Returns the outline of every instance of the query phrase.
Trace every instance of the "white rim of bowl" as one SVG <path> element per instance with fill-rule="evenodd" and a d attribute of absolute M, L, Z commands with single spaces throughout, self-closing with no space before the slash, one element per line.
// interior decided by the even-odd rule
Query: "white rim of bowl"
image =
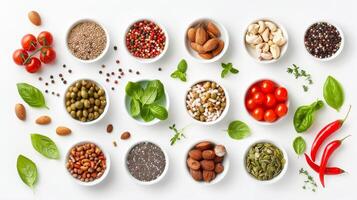
<path fill-rule="evenodd" d="M 131 116 L 128 109 L 126 105 L 127 105 L 126 102 L 130 97 L 125 93 L 124 98 L 124 104 L 127 116 L 133 120 L 137 123 L 141 125 L 147 126 L 151 126 L 156 124 L 162 121 L 166 121 L 165 120 L 161 120 L 156 118 L 153 120 L 149 122 L 141 121 L 136 119 Z M 164 91 L 166 104 L 165 107 L 169 114 L 170 108 L 170 103 L 169 96 L 165 87 L 164 85 Z M 160 80 L 158 79 L 141 79 L 134 82 L 146 82 L 154 80 Z"/>
<path fill-rule="evenodd" d="M 230 104 L 230 98 L 226 88 L 221 84 L 217 81 L 213 79 L 201 79 L 201 80 L 194 82 L 192 83 L 194 84 L 190 84 L 190 87 L 186 90 L 184 98 L 184 107 L 188 116 L 190 117 L 190 119 L 199 124 L 206 125 L 213 125 L 219 123 L 227 114 L 229 110 Z M 222 88 L 225 94 L 226 98 L 226 106 L 225 108 L 221 114 L 216 120 L 208 122 L 203 122 L 195 119 L 191 116 L 186 107 L 186 98 L 188 93 L 194 85 L 198 84 L 199 83 L 204 82 L 207 81 L 214 82 L 217 84 Z"/>
<path fill-rule="evenodd" d="M 206 140 L 198 140 L 194 142 L 191 143 L 184 157 L 184 166 L 188 175 L 192 182 L 194 182 L 197 184 L 210 185 L 214 185 L 220 182 L 224 179 L 230 168 L 230 163 L 228 150 L 226 145 L 223 146 L 226 148 L 226 154 L 222 163 L 222 164 L 224 167 L 224 171 L 216 176 L 211 182 L 199 181 L 194 180 L 191 175 L 189 170 L 190 170 L 188 166 L 187 165 L 187 160 L 189 151 L 193 149 L 195 146 L 196 145 L 202 142 L 203 142 L 207 141 L 215 145 L 221 144 L 216 142 L 209 139 Z"/>
<path fill-rule="evenodd" d="M 92 80 L 94 79 L 86 78 L 80 78 L 82 79 L 78 79 L 70 83 L 68 87 L 66 89 L 63 96 L 63 106 L 66 113 L 70 118 L 80 124 L 85 125 L 89 125 L 94 124 L 98 122 L 102 119 L 103 119 L 106 114 L 107 114 L 110 104 L 109 96 L 108 92 L 105 87 L 104 87 L 96 81 Z M 85 80 L 93 82 L 99 87 L 104 90 L 106 99 L 106 105 L 103 112 L 97 119 L 90 121 L 86 122 L 82 122 L 79 120 L 75 119 L 67 112 L 66 105 L 66 94 L 69 88 L 70 87 L 77 82 L 84 80 Z"/>
<path fill-rule="evenodd" d="M 153 63 L 157 61 L 162 58 L 167 51 L 169 46 L 169 37 L 168 32 L 167 32 L 165 27 L 160 23 L 157 22 L 157 21 L 150 18 L 140 18 L 129 24 L 129 25 L 125 30 L 123 41 L 124 48 L 128 55 L 133 58 L 140 63 L 145 64 Z M 166 38 L 165 45 L 164 49 L 163 50 L 160 54 L 153 58 L 146 58 L 148 59 L 136 57 L 130 53 L 126 45 L 126 36 L 132 25 L 136 23 L 136 22 L 143 21 L 143 20 L 147 20 L 152 22 L 159 26 L 162 30 L 163 31 Z"/>
<path fill-rule="evenodd" d="M 339 55 L 340 55 L 344 47 L 344 45 L 345 39 L 344 34 L 342 30 L 339 26 L 335 25 L 335 23 L 330 23 L 331 20 L 317 20 L 309 25 L 306 29 L 303 36 L 303 43 L 307 54 L 313 58 L 318 61 L 323 61 L 321 62 L 329 61 L 334 59 Z M 319 58 L 312 55 L 307 49 L 305 45 L 305 36 L 309 28 L 313 25 L 317 23 L 322 23 L 320 22 L 325 22 L 332 25 L 333 26 L 337 29 L 340 34 L 341 40 L 340 48 L 336 51 L 336 53 L 329 57 L 325 58 Z"/>
<path fill-rule="evenodd" d="M 250 22 L 244 30 L 243 35 L 243 44 L 245 51 L 249 57 L 250 57 L 256 61 L 257 63 L 268 64 L 274 63 L 280 60 L 286 53 L 288 49 L 289 40 L 288 33 L 284 26 L 280 23 L 275 20 L 276 19 L 266 18 L 260 18 Z M 266 60 L 260 60 L 256 57 L 252 56 L 249 49 L 250 48 L 247 44 L 245 40 L 245 37 L 248 30 L 248 26 L 253 23 L 257 23 L 259 21 L 268 21 L 272 22 L 277 25 L 277 27 L 281 29 L 285 38 L 286 38 L 286 42 L 282 48 L 281 46 L 281 53 L 278 59 Z"/>
<path fill-rule="evenodd" d="M 124 157 L 124 167 L 126 171 L 132 180 L 136 183 L 140 185 L 153 185 L 161 181 L 166 175 L 169 168 L 169 158 L 167 153 L 161 146 L 156 143 L 149 140 L 142 140 L 144 141 L 139 141 L 132 144 L 127 150 Z M 165 167 L 163 171 L 160 176 L 159 176 L 155 179 L 151 181 L 145 182 L 146 181 L 141 181 L 135 178 L 130 172 L 127 165 L 127 158 L 129 154 L 130 151 L 136 146 L 142 143 L 151 143 L 155 145 L 160 148 L 163 153 L 164 154 L 166 163 L 165 162 Z"/>
<path fill-rule="evenodd" d="M 65 40 L 66 44 L 65 45 L 70 55 L 80 62 L 85 63 L 87 64 L 96 62 L 103 58 L 107 52 L 109 48 L 110 44 L 110 39 L 109 34 L 106 28 L 100 23 L 96 20 L 89 18 L 83 18 L 85 19 L 80 19 L 76 21 L 71 25 L 67 31 Z M 104 31 L 107 39 L 106 46 L 102 52 L 99 56 L 91 60 L 83 60 L 75 56 L 69 48 L 68 45 L 68 37 L 72 29 L 77 25 L 84 22 L 93 22 L 99 25 Z"/>
<path fill-rule="evenodd" d="M 211 63 L 215 62 L 219 60 L 223 57 L 227 50 L 229 46 L 229 35 L 227 30 L 224 25 L 212 19 L 207 17 L 203 17 L 195 20 L 189 24 L 189 25 L 185 30 L 184 34 L 184 38 L 185 48 L 188 55 L 195 60 L 201 63 Z M 221 35 L 220 38 L 221 39 L 225 42 L 224 47 L 220 54 L 210 59 L 205 59 L 197 57 L 191 54 L 194 53 L 196 54 L 198 53 L 194 52 L 193 51 L 189 45 L 188 43 L 187 36 L 187 30 L 191 27 L 199 23 L 200 22 L 204 22 L 206 21 L 210 21 L 220 28 Z M 222 35 L 226 36 L 225 37 L 225 40 L 223 40 Z"/>
<path fill-rule="evenodd" d="M 265 139 L 258 139 L 251 143 L 247 148 L 244 153 L 243 164 L 244 171 L 246 172 L 247 176 L 248 176 L 253 180 L 262 184 L 272 184 L 277 182 L 282 179 L 282 178 L 286 173 L 288 166 L 288 155 L 283 147 L 275 142 L 271 141 L 273 140 Z M 246 164 L 246 157 L 250 148 L 254 145 L 260 143 L 270 143 L 274 145 L 279 149 L 280 149 L 283 154 L 285 161 L 284 167 L 283 168 L 281 172 L 276 176 L 269 180 L 263 181 L 259 180 L 254 177 L 247 171 Z"/>
<path fill-rule="evenodd" d="M 253 117 L 248 110 L 246 106 L 246 97 L 248 92 L 251 87 L 259 82 L 263 81 L 264 80 L 268 80 L 272 81 L 279 87 L 283 87 L 287 89 L 288 90 L 286 87 L 280 84 L 275 80 L 270 78 L 260 78 L 249 85 L 245 91 L 245 93 L 243 96 L 244 109 L 248 115 L 249 115 L 251 119 L 257 123 L 262 125 L 266 125 L 270 126 L 271 125 L 275 125 L 279 123 L 285 119 L 288 115 L 290 111 L 290 106 L 289 91 L 288 94 L 288 99 L 286 102 L 286 103 L 288 110 L 286 114 L 286 115 L 283 116 L 278 118 L 276 121 L 272 122 L 259 121 L 253 118 Z"/>
<path fill-rule="evenodd" d="M 78 142 L 77 142 L 72 145 L 68 150 L 66 154 L 64 165 L 65 170 L 66 172 L 70 177 L 70 178 L 74 180 L 77 184 L 85 186 L 92 186 L 96 185 L 100 183 L 106 178 L 109 173 L 111 165 L 111 162 L 109 153 L 104 149 L 103 149 L 101 145 L 99 145 L 95 142 L 89 141 L 90 140 L 86 140 Z M 86 144 L 86 143 L 90 143 L 94 144 L 101 149 L 102 153 L 103 152 L 106 159 L 106 168 L 102 176 L 101 177 L 90 182 L 84 182 L 80 180 L 73 177 L 70 173 L 66 167 L 67 161 L 69 160 L 70 150 L 77 145 Z"/>

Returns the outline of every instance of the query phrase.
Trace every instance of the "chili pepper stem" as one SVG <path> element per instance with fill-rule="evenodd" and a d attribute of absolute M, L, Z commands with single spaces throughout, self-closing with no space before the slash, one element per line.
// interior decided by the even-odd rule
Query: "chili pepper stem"
<path fill-rule="evenodd" d="M 351 110 L 351 107 L 353 106 L 350 105 L 347 113 L 345 117 L 344 118 L 343 120 L 342 118 L 341 125 L 345 122 L 345 121 L 349 115 L 349 114 Z"/>
<path fill-rule="evenodd" d="M 346 139 L 352 135 L 347 135 L 347 136 L 339 140 L 341 144 L 345 139 Z"/>

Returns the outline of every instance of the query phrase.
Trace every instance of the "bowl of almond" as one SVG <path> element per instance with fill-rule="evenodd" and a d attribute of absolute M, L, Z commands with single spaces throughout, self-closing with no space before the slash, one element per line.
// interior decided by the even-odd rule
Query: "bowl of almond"
<path fill-rule="evenodd" d="M 221 181 L 226 175 L 229 168 L 229 160 L 227 157 L 227 152 L 225 146 L 209 141 L 201 141 L 194 143 L 189 150 L 186 157 L 186 167 L 188 172 L 194 181 L 199 183 L 208 184 L 215 184 Z"/>
<path fill-rule="evenodd" d="M 190 24 L 185 32 L 185 46 L 188 54 L 196 60 L 202 63 L 209 63 L 214 62 L 222 58 L 228 48 L 229 40 L 228 32 L 223 25 L 211 19 L 205 18 L 200 19 L 196 20 Z"/>

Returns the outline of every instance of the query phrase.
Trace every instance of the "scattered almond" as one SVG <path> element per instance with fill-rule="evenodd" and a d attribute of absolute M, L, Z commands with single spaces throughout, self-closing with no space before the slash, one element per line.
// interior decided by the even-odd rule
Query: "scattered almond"
<path fill-rule="evenodd" d="M 40 26 L 41 24 L 41 18 L 38 12 L 34 11 L 30 11 L 28 14 L 28 17 L 31 23 L 37 26 Z"/>
<path fill-rule="evenodd" d="M 35 122 L 40 125 L 46 125 L 50 123 L 51 123 L 51 118 L 48 116 L 44 115 L 39 117 L 38 117 Z"/>
<path fill-rule="evenodd" d="M 124 131 L 121 135 L 121 139 L 123 140 L 126 140 L 130 138 L 131 136 L 131 135 L 127 130 L 125 133 Z"/>
<path fill-rule="evenodd" d="M 19 103 L 15 105 L 15 113 L 18 118 L 19 119 L 23 121 L 26 119 L 26 110 L 24 106 L 22 106 L 24 105 Z"/>
<path fill-rule="evenodd" d="M 113 129 L 113 125 L 112 124 L 108 124 L 106 129 L 107 133 L 112 133 Z"/>
<path fill-rule="evenodd" d="M 70 134 L 71 134 L 72 131 L 70 131 L 72 130 L 64 126 L 58 126 L 56 129 L 57 136 L 58 135 L 62 136 L 66 136 Z"/>

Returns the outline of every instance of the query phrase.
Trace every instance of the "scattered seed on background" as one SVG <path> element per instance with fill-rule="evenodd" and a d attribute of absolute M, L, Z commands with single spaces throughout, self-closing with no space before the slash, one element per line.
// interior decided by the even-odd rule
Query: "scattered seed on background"
<path fill-rule="evenodd" d="M 117 147 L 117 143 L 118 142 L 114 141 L 113 142 L 114 147 Z"/>
<path fill-rule="evenodd" d="M 42 77 L 38 77 L 40 78 L 37 80 L 42 81 L 43 80 Z"/>
<path fill-rule="evenodd" d="M 63 64 L 63 68 L 66 68 L 66 64 Z"/>

